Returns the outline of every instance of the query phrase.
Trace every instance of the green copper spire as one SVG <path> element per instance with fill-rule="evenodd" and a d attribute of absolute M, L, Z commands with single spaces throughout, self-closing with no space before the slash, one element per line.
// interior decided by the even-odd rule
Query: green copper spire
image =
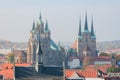
<path fill-rule="evenodd" d="M 35 20 L 33 20 L 33 24 L 32 31 L 35 31 Z"/>
<path fill-rule="evenodd" d="M 91 37 L 95 37 L 93 24 L 93 18 L 92 16 L 91 25 Z"/>
<path fill-rule="evenodd" d="M 46 20 L 45 28 L 45 32 L 50 32 L 48 25 L 48 21 Z"/>
<path fill-rule="evenodd" d="M 85 21 L 85 25 L 84 30 L 85 32 L 89 32 L 88 28 L 87 17 L 87 12 L 86 10 Z"/>
<path fill-rule="evenodd" d="M 81 24 L 81 19 L 80 17 L 79 24 L 79 31 L 78 35 L 79 37 L 82 36 Z"/>

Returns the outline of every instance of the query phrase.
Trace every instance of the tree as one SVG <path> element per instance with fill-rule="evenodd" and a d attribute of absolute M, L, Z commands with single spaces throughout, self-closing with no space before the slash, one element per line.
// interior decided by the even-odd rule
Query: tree
<path fill-rule="evenodd" d="M 107 72 L 114 73 L 119 72 L 119 68 L 116 68 L 115 66 L 111 66 L 113 67 L 108 68 Z"/>
<path fill-rule="evenodd" d="M 9 63 L 13 63 L 14 61 L 14 54 L 13 53 L 9 53 L 7 56 L 7 60 Z"/>
<path fill-rule="evenodd" d="M 102 56 L 109 57 L 109 55 L 107 53 L 103 52 L 102 53 L 101 52 L 99 56 Z"/>

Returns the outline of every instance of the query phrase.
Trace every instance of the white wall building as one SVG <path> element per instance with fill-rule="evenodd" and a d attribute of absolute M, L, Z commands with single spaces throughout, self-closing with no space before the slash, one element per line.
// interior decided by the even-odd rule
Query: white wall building
<path fill-rule="evenodd" d="M 75 58 L 70 61 L 68 61 L 68 66 L 71 68 L 79 68 L 77 67 L 81 68 L 81 64 L 80 66 L 81 61 L 77 58 Z"/>

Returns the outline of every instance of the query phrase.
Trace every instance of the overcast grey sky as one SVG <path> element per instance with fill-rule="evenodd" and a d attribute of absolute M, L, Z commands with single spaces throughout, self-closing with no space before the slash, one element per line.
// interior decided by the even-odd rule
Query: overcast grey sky
<path fill-rule="evenodd" d="M 32 24 L 33 20 L 36 20 L 37 22 L 39 15 L 39 14 L 41 10 L 43 21 L 45 21 L 48 19 L 48 21 L 49 27 L 51 31 L 51 35 L 54 41 L 55 40 L 57 42 L 59 41 L 72 42 L 77 38 L 78 32 L 79 17 L 81 16 L 82 24 L 82 28 L 84 28 L 84 23 L 85 11 L 87 10 L 88 15 L 88 19 L 89 29 L 90 29 L 91 20 L 91 16 L 93 15 L 94 21 L 94 26 L 97 39 L 97 41 L 105 41 L 116 40 L 120 40 L 120 0 L 1 0 L 0 3 L 0 39 L 13 41 L 22 42 L 27 42 L 29 38 L 30 29 L 32 28 Z"/>

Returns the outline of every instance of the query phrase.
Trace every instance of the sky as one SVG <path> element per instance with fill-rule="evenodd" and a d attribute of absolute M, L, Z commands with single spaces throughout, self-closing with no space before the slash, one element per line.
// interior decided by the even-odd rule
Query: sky
<path fill-rule="evenodd" d="M 32 29 L 32 24 L 34 19 L 37 22 L 41 11 L 43 21 L 46 22 L 44 21 L 48 20 L 48 24 L 51 31 L 51 36 L 54 41 L 57 42 L 61 41 L 62 42 L 73 42 L 77 39 L 79 24 L 79 20 L 81 17 L 82 28 L 83 30 L 84 26 L 85 13 L 87 10 L 88 19 L 89 31 L 91 27 L 91 18 L 93 15 L 94 24 L 94 28 L 97 42 L 105 41 L 120 40 L 120 4 L 120 0 L 1 0 L 0 3 L 0 39 L 5 40 L 9 40 L 15 42 L 28 42 L 30 30 Z"/>

